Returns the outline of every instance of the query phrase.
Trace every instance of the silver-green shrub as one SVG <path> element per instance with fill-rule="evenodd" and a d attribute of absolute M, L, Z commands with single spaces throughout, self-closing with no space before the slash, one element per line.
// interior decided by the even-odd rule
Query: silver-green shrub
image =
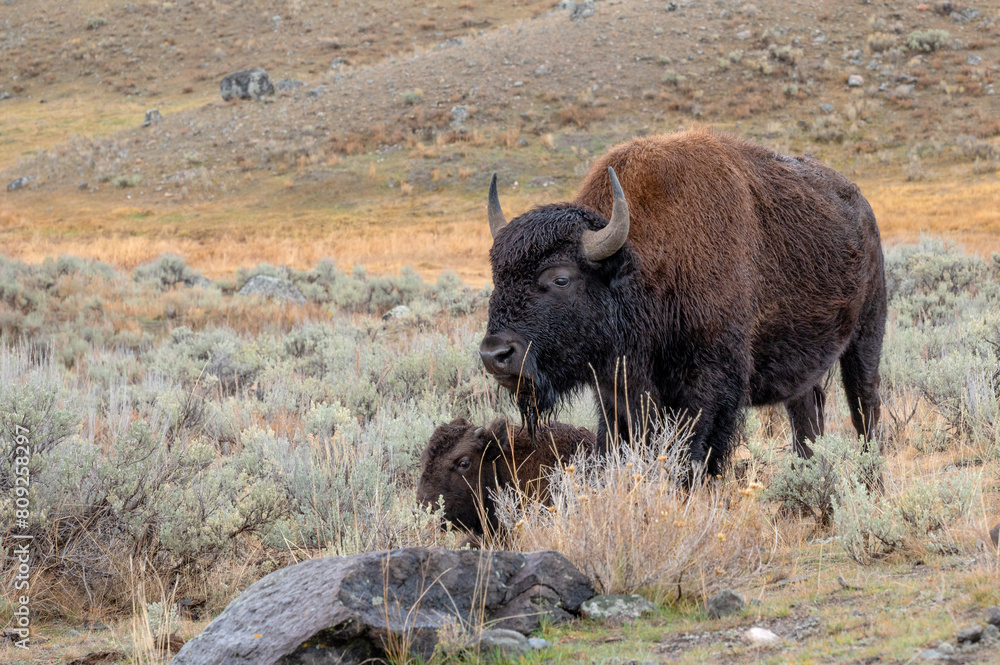
<path fill-rule="evenodd" d="M 891 394 L 913 393 L 932 406 L 943 419 L 947 429 L 937 435 L 931 430 L 920 434 L 921 444 L 936 448 L 953 441 L 969 444 L 980 458 L 994 458 L 1000 451 L 1000 288 L 1000 271 L 995 260 L 988 262 L 965 253 L 952 244 L 925 238 L 920 244 L 900 247 L 886 253 L 886 267 L 891 323 L 884 347 L 881 368 L 884 389 Z"/>
<path fill-rule="evenodd" d="M 133 273 L 135 281 L 142 284 L 165 290 L 181 285 L 190 287 L 200 283 L 207 284 L 207 280 L 199 273 L 187 266 L 183 257 L 172 254 L 164 254 L 149 262 L 138 266 Z"/>
<path fill-rule="evenodd" d="M 813 517 L 818 525 L 828 526 L 835 514 L 835 498 L 850 482 L 865 487 L 878 485 L 884 470 L 884 459 L 879 453 L 876 445 L 870 445 L 860 439 L 849 436 L 829 434 L 818 439 L 812 445 L 814 456 L 806 461 L 791 454 L 782 455 L 776 466 L 768 486 L 763 495 L 767 499 L 777 502 L 788 510 Z"/>
<path fill-rule="evenodd" d="M 896 551 L 903 544 L 903 531 L 894 507 L 881 499 L 867 487 L 853 478 L 847 477 L 832 498 L 834 509 L 834 519 L 838 541 L 850 558 L 862 565 L 868 565 Z"/>
<path fill-rule="evenodd" d="M 913 51 L 926 52 L 932 52 L 944 48 L 947 44 L 951 37 L 949 32 L 941 29 L 927 29 L 914 31 L 909 33 L 906 38 L 906 44 L 907 48 Z"/>
<path fill-rule="evenodd" d="M 146 605 L 146 614 L 148 627 L 151 635 L 156 636 L 166 636 L 176 631 L 180 625 L 179 613 L 177 605 L 158 601 Z"/>

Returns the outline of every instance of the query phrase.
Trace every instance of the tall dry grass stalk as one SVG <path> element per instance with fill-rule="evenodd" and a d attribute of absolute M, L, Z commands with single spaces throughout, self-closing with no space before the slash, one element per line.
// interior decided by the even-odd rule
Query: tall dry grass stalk
<path fill-rule="evenodd" d="M 176 584 L 171 586 L 155 575 L 151 574 L 144 562 L 137 562 L 130 558 L 128 564 L 134 590 L 130 628 L 131 653 L 129 661 L 131 665 L 160 665 L 171 660 L 171 609 L 176 607 Z M 161 614 L 157 617 L 150 615 L 151 603 L 158 603 Z M 154 586 L 152 595 L 147 593 L 147 586 Z"/>
<path fill-rule="evenodd" d="M 757 470 L 751 467 L 742 486 L 731 481 L 723 484 L 695 482 L 696 490 L 684 490 L 679 480 L 686 473 L 683 455 L 688 431 L 669 425 L 651 437 L 652 445 L 628 443 L 601 459 L 580 455 L 554 470 L 550 479 L 551 505 L 541 505 L 509 489 L 497 497 L 498 513 L 514 550 L 556 549 L 565 555 L 605 593 L 627 593 L 641 590 L 660 602 L 680 596 L 704 596 L 763 572 L 778 539 L 776 528 L 756 494 L 764 487 L 756 481 Z"/>

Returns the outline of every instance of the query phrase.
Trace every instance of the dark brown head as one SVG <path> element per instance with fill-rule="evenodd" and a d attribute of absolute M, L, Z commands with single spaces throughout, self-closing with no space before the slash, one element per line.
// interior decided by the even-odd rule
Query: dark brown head
<path fill-rule="evenodd" d="M 623 286 L 629 283 L 636 264 L 627 244 L 630 223 L 628 205 L 613 169 L 607 169 L 606 180 L 614 202 L 610 220 L 596 212 L 570 203 L 541 206 L 521 215 L 508 224 L 500 208 L 495 175 L 489 191 L 488 217 L 494 240 L 490 253 L 494 286 L 490 301 L 487 331 L 479 350 L 485 369 L 514 396 L 525 420 L 530 423 L 551 413 L 560 399 L 593 380 L 593 373 L 622 355 L 604 341 L 618 337 L 616 328 L 633 325 L 630 317 L 622 313 Z"/>
<path fill-rule="evenodd" d="M 423 506 L 436 506 L 439 498 L 443 498 L 444 517 L 457 527 L 479 535 L 484 532 L 482 518 L 485 515 L 492 529 L 496 528 L 495 510 L 489 492 L 497 487 L 497 463 L 503 464 L 504 445 L 510 448 L 504 420 L 498 420 L 486 428 L 475 426 L 461 417 L 436 428 L 421 456 L 421 471 L 417 486 L 417 500 Z"/>

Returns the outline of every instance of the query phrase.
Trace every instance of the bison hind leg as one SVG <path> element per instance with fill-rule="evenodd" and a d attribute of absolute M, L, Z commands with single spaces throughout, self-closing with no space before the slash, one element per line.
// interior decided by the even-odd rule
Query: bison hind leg
<path fill-rule="evenodd" d="M 841 375 L 851 415 L 852 423 L 859 435 L 867 441 L 875 441 L 880 418 L 881 399 L 879 393 L 879 363 L 881 354 L 886 314 L 883 294 L 881 299 L 875 297 L 863 311 L 855 335 L 840 357 Z"/>
<path fill-rule="evenodd" d="M 817 384 L 800 395 L 784 402 L 792 429 L 794 450 L 802 459 L 810 459 L 813 455 L 813 451 L 807 442 L 813 442 L 824 433 L 824 419 L 825 393 L 821 385 Z"/>

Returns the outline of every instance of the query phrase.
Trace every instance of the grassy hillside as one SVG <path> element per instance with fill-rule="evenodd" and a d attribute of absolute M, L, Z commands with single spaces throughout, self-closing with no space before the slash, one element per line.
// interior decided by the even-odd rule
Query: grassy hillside
<path fill-rule="evenodd" d="M 20 0 L 3 33 L 5 63 L 0 75 L 3 115 L 0 121 L 0 182 L 34 176 L 28 187 L 0 196 L 0 236 L 9 255 L 32 261 L 61 253 L 95 257 L 128 269 L 165 251 L 178 251 L 194 266 L 214 276 L 262 261 L 307 268 L 325 256 L 385 273 L 409 264 L 430 278 L 449 267 L 473 282 L 483 282 L 489 238 L 482 227 L 484 193 L 490 172 L 498 171 L 510 210 L 570 196 L 591 159 L 619 140 L 683 126 L 711 125 L 793 153 L 811 152 L 856 180 L 876 207 L 887 241 L 912 240 L 922 231 L 946 232 L 983 255 L 1000 248 L 996 241 L 1000 129 L 994 85 L 1000 48 L 996 8 L 927 6 L 843 5 L 836 3 L 597 2 L 586 19 L 546 3 L 443 3 L 400 10 L 390 3 L 202 3 L 108 4 L 76 2 L 52 12 L 41 0 Z M 265 66 L 274 81 L 295 78 L 305 84 L 266 102 L 223 102 L 217 90 L 221 76 L 247 66 Z M 164 120 L 142 128 L 144 110 L 157 107 Z M 862 76 L 862 85 L 848 86 L 849 75 Z"/>

